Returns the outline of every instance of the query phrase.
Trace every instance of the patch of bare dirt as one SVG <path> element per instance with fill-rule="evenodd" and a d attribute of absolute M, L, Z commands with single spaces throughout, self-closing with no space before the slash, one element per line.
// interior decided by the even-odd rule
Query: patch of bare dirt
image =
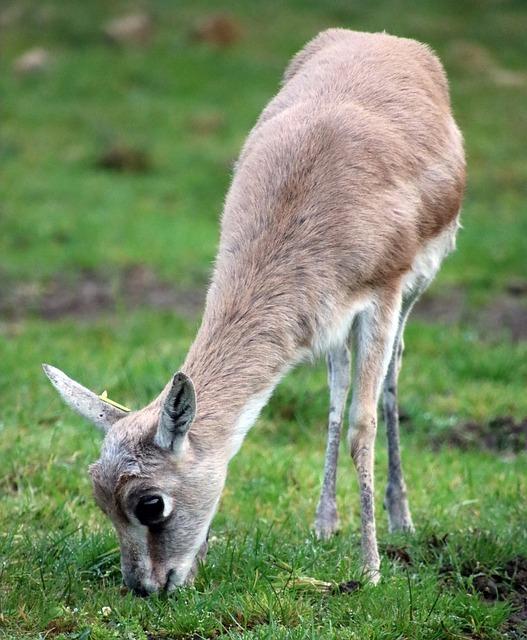
<path fill-rule="evenodd" d="M 67 634 L 71 633 L 76 630 L 76 625 L 73 621 L 62 618 L 54 618 L 48 622 L 45 629 L 46 633 L 46 637 L 52 637 L 58 635 Z"/>
<path fill-rule="evenodd" d="M 408 550 L 407 546 L 400 546 L 400 547 L 390 544 L 389 544 L 384 547 L 383 552 L 389 559 L 399 563 L 406 566 L 409 566 L 413 564 L 413 561 Z"/>
<path fill-rule="evenodd" d="M 466 564 L 461 569 L 461 575 L 466 578 L 468 587 L 475 592 L 483 599 L 489 602 L 506 601 L 510 603 L 512 607 L 511 614 L 503 626 L 503 630 L 508 638 L 518 639 L 527 637 L 527 558 L 523 556 L 516 556 L 505 563 L 496 570 L 490 570 L 478 562 L 474 564 Z M 442 572 L 447 578 L 452 572 L 452 568 L 447 566 L 442 568 Z"/>
<path fill-rule="evenodd" d="M 509 294 L 516 297 L 527 296 L 527 280 L 519 279 L 513 279 L 506 285 L 506 289 Z"/>
<path fill-rule="evenodd" d="M 225 124 L 225 115 L 220 111 L 208 111 L 210 112 L 197 113 L 192 116 L 189 121 L 189 128 L 195 133 L 199 135 L 210 135 L 219 131 Z"/>
<path fill-rule="evenodd" d="M 502 296 L 497 298 L 483 310 L 481 320 L 482 326 L 486 332 L 493 333 L 501 333 L 504 329 L 510 334 L 512 341 L 518 341 L 527 339 L 527 305 L 522 301 L 517 299 L 517 293 L 514 297 L 506 296 Z"/>
<path fill-rule="evenodd" d="M 334 592 L 336 594 L 347 594 L 354 593 L 362 587 L 362 583 L 358 581 L 352 580 L 340 583 L 335 587 Z"/>
<path fill-rule="evenodd" d="M 191 34 L 193 39 L 198 41 L 205 42 L 220 47 L 228 47 L 233 45 L 239 41 L 243 35 L 242 27 L 238 21 L 228 14 L 220 13 L 206 16 L 198 21 L 194 26 Z"/>
<path fill-rule="evenodd" d="M 456 325 L 463 324 L 477 328 L 486 336 L 507 333 L 514 342 L 527 339 L 527 283 L 515 280 L 507 284 L 505 293 L 498 295 L 489 303 L 479 308 L 473 308 L 468 302 L 466 293 L 463 289 L 453 287 L 443 292 L 432 294 L 425 294 L 417 303 L 411 317 L 427 322 L 442 323 L 448 325 Z"/>
<path fill-rule="evenodd" d="M 98 168 L 120 172 L 137 173 L 147 173 L 152 167 L 151 159 L 145 150 L 133 147 L 123 144 L 115 144 L 102 151 L 95 164 Z"/>
<path fill-rule="evenodd" d="M 447 445 L 465 450 L 472 449 L 481 449 L 506 453 L 518 453 L 527 451 L 527 417 L 517 422 L 510 416 L 499 416 L 486 423 L 471 421 L 459 424 L 446 433 L 436 437 L 432 442 L 435 447 Z"/>
<path fill-rule="evenodd" d="M 205 288 L 179 288 L 170 283 L 159 280 L 152 270 L 142 265 L 137 265 L 124 271 L 121 280 L 122 289 L 125 300 L 132 306 L 149 306 L 157 308 L 173 308 L 183 313 L 183 315 L 194 316 L 200 313 L 203 307 L 206 293 Z"/>
<path fill-rule="evenodd" d="M 26 284 L 0 288 L 0 315 L 10 320 L 16 320 L 28 315 L 36 315 L 49 320 L 59 319 L 63 317 L 92 317 L 104 312 L 113 311 L 120 305 L 126 308 L 149 307 L 160 309 L 172 309 L 180 315 L 193 318 L 201 312 L 205 296 L 205 288 L 182 288 L 159 279 L 151 269 L 143 265 L 137 265 L 126 269 L 116 276 L 90 271 L 83 272 L 74 282 L 58 276 L 42 286 Z"/>
<path fill-rule="evenodd" d="M 461 322 L 466 312 L 467 306 L 466 294 L 464 290 L 460 288 L 452 288 L 447 291 L 433 294 L 425 293 L 418 301 L 412 312 L 411 317 L 426 321 L 448 324 L 457 324 Z"/>
<path fill-rule="evenodd" d="M 430 537 L 424 542 L 428 550 L 435 551 L 439 550 L 446 546 L 449 536 L 449 532 L 441 535 L 437 535 L 436 533 L 432 533 Z"/>
<path fill-rule="evenodd" d="M 13 320 L 32 314 L 53 320 L 65 316 L 90 316 L 106 311 L 112 311 L 120 304 L 129 307 L 149 306 L 155 308 L 172 308 L 188 318 L 200 314 L 205 297 L 205 288 L 183 288 L 157 278 L 153 271 L 141 264 L 126 269 L 114 276 L 97 271 L 84 271 L 79 278 L 72 280 L 60 275 L 45 284 L 27 283 L 10 284 L 6 282 L 0 283 L 0 315 Z M 527 291 L 527 285 L 522 281 L 513 281 L 508 286 L 509 293 L 496 298 L 488 305 L 475 311 L 468 304 L 464 291 L 456 287 L 443 293 L 424 296 L 417 304 L 413 316 L 423 321 L 449 325 L 464 324 L 475 327 L 488 336 L 506 333 L 516 342 L 527 338 Z M 149 162 L 140 154 L 127 156 L 127 152 L 114 148 L 100 162 L 101 166 L 122 171 L 145 171 Z M 408 420 L 408 416 L 401 412 L 400 421 Z M 217 126 L 214 120 L 210 126 Z"/>

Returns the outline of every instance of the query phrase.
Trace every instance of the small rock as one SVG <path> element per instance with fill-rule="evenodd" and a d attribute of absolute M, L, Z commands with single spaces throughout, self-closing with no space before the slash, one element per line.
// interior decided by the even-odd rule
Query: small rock
<path fill-rule="evenodd" d="M 153 34 L 153 26 L 151 17 L 147 14 L 143 13 L 137 13 L 114 19 L 106 24 L 103 28 L 104 34 L 111 42 L 121 45 L 145 45 L 149 43 Z"/>
<path fill-rule="evenodd" d="M 196 40 L 209 43 L 222 47 L 226 47 L 231 46 L 240 40 L 242 36 L 242 30 L 239 23 L 227 14 L 214 14 L 206 17 L 199 21 L 194 27 L 192 36 Z"/>
<path fill-rule="evenodd" d="M 15 61 L 13 67 L 16 73 L 23 75 L 28 75 L 37 74 L 42 72 L 49 68 L 50 58 L 48 51 L 43 48 L 34 48 L 19 56 Z"/>

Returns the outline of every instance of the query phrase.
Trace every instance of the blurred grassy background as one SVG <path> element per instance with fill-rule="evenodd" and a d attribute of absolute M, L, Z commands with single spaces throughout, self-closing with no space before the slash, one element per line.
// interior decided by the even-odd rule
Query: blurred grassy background
<path fill-rule="evenodd" d="M 264 104 L 276 90 L 287 59 L 320 30 L 334 24 L 367 30 L 385 30 L 429 42 L 443 59 L 450 78 L 455 112 L 466 138 L 470 183 L 464 213 L 466 232 L 460 236 L 460 251 L 446 266 L 442 282 L 461 282 L 466 287 L 494 294 L 511 276 L 525 276 L 526 217 L 523 211 L 527 168 L 524 144 L 527 134 L 525 61 L 527 56 L 525 3 L 476 0 L 465 2 L 422 2 L 419 11 L 400 1 L 352 3 L 336 0 L 332 2 L 304 2 L 222 3 L 239 34 L 229 47 L 191 37 L 211 10 L 210 2 L 150 2 L 147 7 L 152 20 L 152 33 L 144 45 L 108 43 L 103 34 L 104 24 L 130 7 L 127 3 L 83 2 L 21 4 L 21 15 L 2 29 L 2 66 L 3 122 L 0 154 L 6 192 L 2 207 L 1 245 L 3 278 L 42 280 L 64 270 L 118 268 L 139 262 L 149 264 L 159 273 L 175 281 L 204 280 L 214 255 L 218 218 L 231 167 L 243 139 Z M 118 142 L 144 150 L 153 165 L 146 174 L 120 176 L 96 169 L 96 159 L 108 146 Z M 35 45 L 47 49 L 50 61 L 43 73 L 12 73 L 13 60 Z"/>
<path fill-rule="evenodd" d="M 474 586 L 475 573 L 492 573 L 517 554 L 527 554 L 525 452 L 523 416 L 527 415 L 527 153 L 527 6 L 520 0 L 346 2 L 342 1 L 150 2 L 57 1 L 0 3 L 0 158 L 2 194 L 0 201 L 0 515 L 0 633 L 6 637 L 131 638 L 271 637 L 276 638 L 500 638 L 511 632 L 512 595 L 491 607 Z M 214 530 L 217 538 L 196 589 L 170 600 L 138 601 L 119 593 L 118 563 L 110 527 L 94 509 L 84 466 L 96 457 L 99 437 L 62 406 L 40 372 L 40 361 L 55 363 L 86 384 L 134 408 L 154 397 L 181 361 L 195 331 L 217 241 L 219 217 L 233 162 L 247 132 L 276 88 L 288 58 L 319 31 L 330 26 L 389 32 L 426 41 L 440 54 L 450 79 L 454 111 L 466 138 L 469 181 L 457 251 L 447 262 L 409 327 L 401 386 L 406 466 L 418 537 L 402 541 L 414 560 L 410 571 L 385 560 L 383 585 L 351 596 L 330 598 L 273 587 L 276 558 L 316 577 L 343 580 L 358 575 L 358 503 L 352 467 L 343 455 L 339 493 L 344 533 L 334 542 L 318 546 L 308 535 L 321 475 L 327 406 L 324 366 L 302 367 L 284 381 L 235 462 Z M 519 444 L 490 445 L 494 418 L 506 419 Z M 383 438 L 379 437 L 377 500 L 381 505 L 386 462 Z M 430 534 L 450 534 L 450 544 L 428 556 Z M 142 18 L 129 32 L 110 21 L 131 15 Z M 392 544 L 379 507 L 380 542 Z M 454 567 L 448 581 L 443 578 L 446 565 Z M 414 604 L 409 604 L 409 586 L 414 585 Z"/>

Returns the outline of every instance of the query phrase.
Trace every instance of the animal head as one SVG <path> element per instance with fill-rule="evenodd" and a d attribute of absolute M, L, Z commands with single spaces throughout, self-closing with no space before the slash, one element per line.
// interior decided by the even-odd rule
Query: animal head
<path fill-rule="evenodd" d="M 196 399 L 192 380 L 182 372 L 176 373 L 159 398 L 138 412 L 127 412 L 105 401 L 54 367 L 43 365 L 46 374 L 65 402 L 81 415 L 89 420 L 105 433 L 99 460 L 89 467 L 96 502 L 113 523 L 120 543 L 122 573 L 125 584 L 136 594 L 145 595 L 163 590 L 169 591 L 194 579 L 198 561 L 206 554 L 208 530 L 219 500 L 225 479 L 226 464 L 211 452 L 199 446 L 190 433 L 196 414 Z"/>

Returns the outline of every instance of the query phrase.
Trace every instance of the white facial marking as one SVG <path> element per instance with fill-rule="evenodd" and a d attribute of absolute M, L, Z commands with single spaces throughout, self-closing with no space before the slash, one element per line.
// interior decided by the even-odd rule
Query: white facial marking
<path fill-rule="evenodd" d="M 165 494 L 161 494 L 161 496 L 163 500 L 164 506 L 163 513 L 163 517 L 165 518 L 169 516 L 173 509 L 174 504 L 173 500 L 169 495 Z"/>
<path fill-rule="evenodd" d="M 122 537 L 122 546 L 126 555 L 126 549 L 132 548 L 137 550 L 136 560 L 137 566 L 133 568 L 123 565 L 123 574 L 126 573 L 125 568 L 133 570 L 133 574 L 141 578 L 141 584 L 147 591 L 152 592 L 156 590 L 158 586 L 152 578 L 153 574 L 153 568 L 148 549 L 147 535 L 148 529 L 137 521 L 135 517 L 126 528 L 126 530 Z"/>
<path fill-rule="evenodd" d="M 172 572 L 169 577 L 169 581 L 167 585 L 167 590 L 170 591 L 184 584 L 193 566 L 196 557 L 202 545 L 206 539 L 210 524 L 215 514 L 220 500 L 221 494 L 212 507 L 210 515 L 208 519 L 202 527 L 198 535 L 192 548 L 183 558 L 179 558 L 177 562 L 177 566 L 172 567 Z"/>

